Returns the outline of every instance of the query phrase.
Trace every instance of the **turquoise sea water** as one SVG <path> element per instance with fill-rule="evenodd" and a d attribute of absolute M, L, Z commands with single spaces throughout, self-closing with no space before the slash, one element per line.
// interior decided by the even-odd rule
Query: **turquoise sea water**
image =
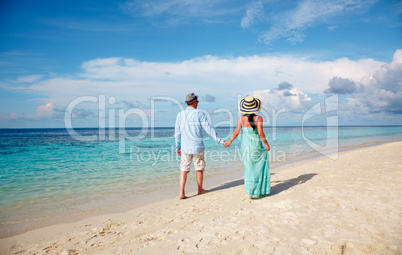
<path fill-rule="evenodd" d="M 151 130 L 132 129 L 122 130 L 75 129 L 80 137 L 73 137 L 66 129 L 0 129 L 0 224 L 64 215 L 119 204 L 129 203 L 132 196 L 178 185 L 179 164 L 180 158 L 175 153 L 173 128 L 158 128 Z M 315 127 L 287 127 L 265 128 L 271 147 L 270 162 L 285 162 L 300 157 L 317 153 L 333 152 L 340 148 L 363 145 L 373 143 L 402 140 L 402 126 L 390 127 L 341 127 L 337 128 Z M 240 146 L 240 135 L 230 148 L 226 149 L 209 138 L 205 139 L 207 164 L 206 173 L 209 177 L 231 171 L 241 171 Z M 233 131 L 233 128 L 217 128 L 218 135 L 228 141 Z"/>

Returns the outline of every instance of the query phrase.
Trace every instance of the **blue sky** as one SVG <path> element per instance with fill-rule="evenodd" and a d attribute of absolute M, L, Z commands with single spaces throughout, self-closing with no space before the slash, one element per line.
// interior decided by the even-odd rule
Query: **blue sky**
<path fill-rule="evenodd" d="M 302 118 L 309 109 L 326 98 L 337 94 L 339 125 L 402 124 L 402 3 L 398 1 L 365 0 L 299 1 L 277 0 L 231 1 L 227 0 L 203 1 L 186 0 L 142 1 L 14 1 L 1 1 L 0 16 L 0 127 L 65 127 L 65 110 L 75 102 L 79 102 L 72 109 L 72 127 L 95 127 L 109 124 L 115 114 L 133 112 L 125 122 L 127 126 L 140 126 L 142 121 L 147 125 L 172 126 L 176 115 L 182 105 L 175 103 L 184 101 L 186 93 L 194 92 L 200 96 L 200 107 L 210 113 L 212 123 L 230 124 L 237 115 L 237 101 L 246 95 L 253 95 L 262 99 L 266 123 L 281 125 L 301 125 Z M 306 122 L 312 125 L 325 125 L 325 115 L 320 115 Z M 103 95 L 107 101 L 103 109 L 99 110 Z"/>

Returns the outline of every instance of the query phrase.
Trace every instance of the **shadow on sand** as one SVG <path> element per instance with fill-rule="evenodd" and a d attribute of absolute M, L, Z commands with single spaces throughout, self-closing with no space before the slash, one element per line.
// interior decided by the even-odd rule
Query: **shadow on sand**
<path fill-rule="evenodd" d="M 308 174 L 304 174 L 292 179 L 285 180 L 271 181 L 271 189 L 271 193 L 268 195 L 262 196 L 259 198 L 253 198 L 256 199 L 260 199 L 272 196 L 280 193 L 281 192 L 291 188 L 297 185 L 302 184 L 313 178 L 318 173 L 310 173 Z M 211 189 L 209 189 L 209 192 L 213 192 L 216 191 L 230 188 L 242 185 L 244 185 L 244 179 L 240 179 L 233 181 L 224 183 L 217 187 L 215 187 Z M 186 197 L 189 198 L 196 196 L 197 195 Z M 273 186 L 272 185 L 273 183 L 279 183 Z M 274 173 L 270 174 L 274 176 Z"/>
<path fill-rule="evenodd" d="M 282 180 L 271 182 L 271 186 L 274 183 L 280 183 L 273 186 L 271 188 L 271 196 L 274 195 L 279 194 L 279 193 L 288 189 L 299 184 L 302 184 L 313 178 L 318 173 L 312 173 L 308 174 L 305 174 L 301 175 L 296 178 L 289 179 L 287 180 Z"/>
<path fill-rule="evenodd" d="M 209 192 L 212 192 L 225 189 L 233 187 L 239 186 L 244 184 L 244 179 L 239 179 L 241 180 L 237 180 L 229 182 L 224 183 L 217 187 L 215 187 L 209 190 Z"/>
<path fill-rule="evenodd" d="M 208 193 L 220 190 L 227 189 L 233 187 L 239 186 L 244 184 L 244 179 L 240 179 L 238 180 L 232 181 L 221 184 L 219 186 L 209 189 L 208 188 Z M 187 199 L 190 198 L 197 196 L 199 194 L 194 194 L 196 195 L 187 196 Z"/>
<path fill-rule="evenodd" d="M 239 186 L 244 184 L 244 179 L 239 179 L 241 180 L 237 180 L 229 182 L 224 183 L 217 187 L 215 187 L 209 190 L 209 192 L 211 192 L 225 189 L 234 187 Z M 276 173 L 271 173 L 271 176 L 275 174 Z"/>

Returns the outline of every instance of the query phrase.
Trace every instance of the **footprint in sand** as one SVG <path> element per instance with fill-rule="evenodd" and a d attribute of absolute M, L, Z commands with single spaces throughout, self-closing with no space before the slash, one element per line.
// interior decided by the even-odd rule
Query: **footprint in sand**
<path fill-rule="evenodd" d="M 184 238 L 183 239 L 179 239 L 177 242 L 177 250 L 183 251 L 189 247 L 189 240 Z"/>
<path fill-rule="evenodd" d="M 288 223 L 290 226 L 294 227 L 294 225 L 296 225 L 300 224 L 300 220 L 297 218 L 299 218 L 295 213 L 291 212 L 288 212 L 284 214 L 283 213 L 284 223 Z"/>
<path fill-rule="evenodd" d="M 316 244 L 317 244 L 317 241 L 309 239 L 305 239 L 307 238 L 303 239 L 302 238 L 301 244 L 306 247 L 307 247 L 307 248 Z"/>

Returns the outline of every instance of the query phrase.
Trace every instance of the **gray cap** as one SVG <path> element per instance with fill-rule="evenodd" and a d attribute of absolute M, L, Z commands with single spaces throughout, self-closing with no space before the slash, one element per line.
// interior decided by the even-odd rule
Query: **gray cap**
<path fill-rule="evenodd" d="M 193 93 L 191 93 L 186 96 L 186 100 L 185 102 L 186 104 L 190 104 L 197 100 L 198 98 L 198 96 Z"/>

